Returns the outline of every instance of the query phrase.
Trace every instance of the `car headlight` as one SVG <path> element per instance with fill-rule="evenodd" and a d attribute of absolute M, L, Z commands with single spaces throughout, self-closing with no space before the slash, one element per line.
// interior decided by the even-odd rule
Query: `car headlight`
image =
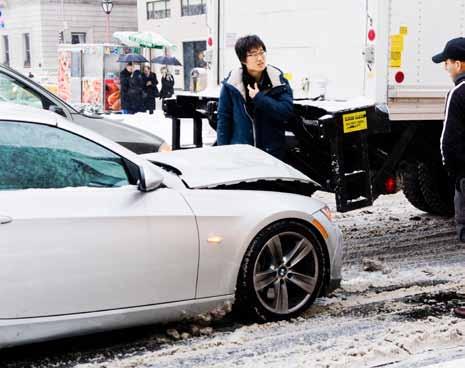
<path fill-rule="evenodd" d="M 330 209 L 327 206 L 323 208 L 322 207 L 321 211 L 330 222 L 334 221 L 333 220 L 333 215 Z"/>
<path fill-rule="evenodd" d="M 165 142 L 159 147 L 158 153 L 159 152 L 171 152 L 172 150 L 172 149 L 171 145 L 170 145 Z"/>

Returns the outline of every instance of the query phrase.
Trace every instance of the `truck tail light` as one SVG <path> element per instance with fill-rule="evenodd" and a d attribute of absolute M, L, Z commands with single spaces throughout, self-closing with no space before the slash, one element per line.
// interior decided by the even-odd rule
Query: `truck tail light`
<path fill-rule="evenodd" d="M 385 189 L 387 194 L 392 194 L 396 193 L 397 189 L 397 183 L 394 177 L 388 177 L 385 182 Z"/>
<path fill-rule="evenodd" d="M 404 82 L 405 78 L 405 74 L 401 71 L 399 71 L 395 74 L 395 78 L 396 82 L 400 84 Z"/>
<path fill-rule="evenodd" d="M 368 33 L 368 40 L 371 42 L 375 41 L 376 37 L 376 33 L 374 29 L 370 29 Z"/>

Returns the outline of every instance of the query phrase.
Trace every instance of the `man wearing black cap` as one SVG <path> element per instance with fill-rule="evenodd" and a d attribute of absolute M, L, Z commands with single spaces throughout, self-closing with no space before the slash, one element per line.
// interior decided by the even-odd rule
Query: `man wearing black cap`
<path fill-rule="evenodd" d="M 447 44 L 443 52 L 433 57 L 433 62 L 438 63 L 445 62 L 445 68 L 455 83 L 455 87 L 450 91 L 447 97 L 446 104 L 445 118 L 441 140 L 441 151 L 445 167 L 449 174 L 451 179 L 455 181 L 455 195 L 454 202 L 456 227 L 460 242 L 465 242 L 465 38 L 461 37 L 450 40 Z M 456 308 L 454 311 L 457 316 L 465 318 L 465 308 Z"/>

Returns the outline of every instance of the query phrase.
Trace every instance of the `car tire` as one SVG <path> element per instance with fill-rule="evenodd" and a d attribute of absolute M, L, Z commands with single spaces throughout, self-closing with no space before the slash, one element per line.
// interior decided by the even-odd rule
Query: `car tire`
<path fill-rule="evenodd" d="M 259 233 L 251 243 L 244 257 L 239 272 L 234 309 L 239 318 L 263 322 L 287 319 L 298 316 L 309 307 L 320 293 L 324 283 L 326 269 L 326 265 L 321 242 L 314 234 L 308 225 L 295 220 L 282 220 L 270 225 Z"/>

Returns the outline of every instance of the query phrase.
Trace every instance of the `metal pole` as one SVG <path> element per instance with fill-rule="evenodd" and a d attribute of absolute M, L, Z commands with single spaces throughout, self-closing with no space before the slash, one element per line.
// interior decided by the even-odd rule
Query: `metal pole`
<path fill-rule="evenodd" d="M 106 43 L 110 43 L 110 14 L 107 13 L 106 16 Z"/>

